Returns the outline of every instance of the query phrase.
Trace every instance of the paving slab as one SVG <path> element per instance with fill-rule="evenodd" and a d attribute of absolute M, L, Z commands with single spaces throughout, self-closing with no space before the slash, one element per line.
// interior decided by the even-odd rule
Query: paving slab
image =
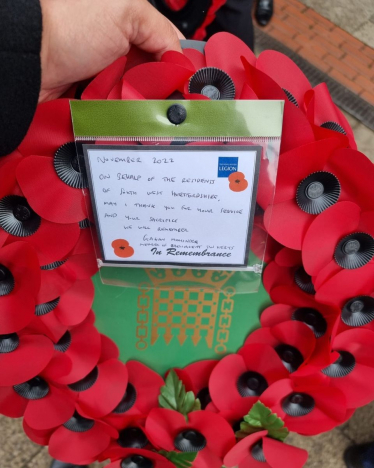
<path fill-rule="evenodd" d="M 341 426 L 340 429 L 343 434 L 355 443 L 359 444 L 364 443 L 371 441 L 374 441 L 374 402 L 362 408 L 359 408 L 348 422 Z"/>
<path fill-rule="evenodd" d="M 309 455 L 308 461 L 304 468 L 347 468 L 342 458 L 344 451 L 351 443 L 350 439 L 343 434 L 339 429 L 333 429 L 335 430 L 316 436 L 310 437 L 306 437 L 295 434 L 291 434 L 287 439 L 287 443 L 304 449 L 308 451 Z"/>
<path fill-rule="evenodd" d="M 299 0 L 305 5 L 311 8 L 340 27 L 371 47 L 374 47 L 374 4 L 373 0 Z"/>
<path fill-rule="evenodd" d="M 29 440 L 25 435 L 22 428 L 22 421 L 17 419 L 11 419 L 0 416 L 0 464 L 1 468 L 23 468 L 28 461 L 40 451 L 40 446 L 38 446 Z"/>
<path fill-rule="evenodd" d="M 51 459 L 46 448 L 42 448 L 36 456 L 26 464 L 24 468 L 49 468 L 51 463 Z M 105 464 L 103 463 L 96 463 L 92 465 L 90 465 L 90 468 L 101 468 L 105 466 Z"/>

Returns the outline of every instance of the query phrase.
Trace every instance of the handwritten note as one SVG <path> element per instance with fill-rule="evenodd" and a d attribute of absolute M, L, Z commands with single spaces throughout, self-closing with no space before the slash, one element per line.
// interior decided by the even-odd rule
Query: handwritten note
<path fill-rule="evenodd" d="M 121 265 L 152 265 L 204 267 L 243 267 L 247 265 L 259 169 L 260 147 L 224 146 L 115 146 L 87 145 L 84 149 L 94 211 L 96 219 L 103 263 Z"/>

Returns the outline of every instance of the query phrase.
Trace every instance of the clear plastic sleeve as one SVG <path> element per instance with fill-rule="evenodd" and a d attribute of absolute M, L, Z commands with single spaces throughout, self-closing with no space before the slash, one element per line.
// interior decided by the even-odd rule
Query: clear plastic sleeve
<path fill-rule="evenodd" d="M 279 154 L 283 107 L 283 101 L 93 101 L 87 102 L 72 102 L 72 115 L 80 167 L 87 175 L 91 200 L 86 197 L 91 229 L 102 282 L 128 288 L 138 288 L 137 276 L 139 268 L 150 278 L 152 287 L 159 289 L 168 288 L 168 276 L 177 276 L 189 289 L 199 288 L 200 278 L 209 275 L 213 289 L 219 292 L 229 277 L 237 293 L 257 292 L 260 284 L 268 235 L 266 231 L 263 208 L 273 202 Z"/>

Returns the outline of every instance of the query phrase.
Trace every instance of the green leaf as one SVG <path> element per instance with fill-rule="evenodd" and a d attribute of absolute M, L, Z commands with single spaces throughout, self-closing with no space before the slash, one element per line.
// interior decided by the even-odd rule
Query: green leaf
<path fill-rule="evenodd" d="M 161 450 L 158 452 L 169 460 L 174 464 L 176 468 L 191 468 L 193 463 L 196 458 L 197 454 L 197 452 L 184 452 L 180 453 L 172 451 L 168 452 L 164 450 Z"/>
<path fill-rule="evenodd" d="M 171 370 L 165 380 L 165 385 L 161 388 L 159 398 L 159 404 L 162 408 L 171 409 L 180 412 L 187 418 L 188 413 L 201 409 L 200 401 L 197 399 L 192 391 L 186 392 L 183 382 L 179 379 L 175 371 Z"/>
<path fill-rule="evenodd" d="M 263 430 L 268 430 L 268 436 L 272 438 L 283 442 L 289 433 L 288 429 L 284 426 L 284 421 L 280 418 L 267 407 L 258 400 L 253 406 L 249 412 L 244 418 L 244 421 L 240 425 L 240 430 L 236 434 L 238 438 L 243 438 L 250 434 Z"/>

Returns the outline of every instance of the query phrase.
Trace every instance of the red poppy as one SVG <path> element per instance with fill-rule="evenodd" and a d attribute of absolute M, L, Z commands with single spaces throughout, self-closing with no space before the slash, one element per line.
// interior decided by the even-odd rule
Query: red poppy
<path fill-rule="evenodd" d="M 244 468 L 302 468 L 306 462 L 308 457 L 308 451 L 288 445 L 277 440 L 267 437 L 268 432 L 266 430 L 257 432 L 246 437 L 237 443 L 227 454 L 224 459 L 224 465 L 229 468 L 233 467 Z"/>
<path fill-rule="evenodd" d="M 275 350 L 270 346 L 266 344 L 248 344 L 240 349 L 237 354 L 231 354 L 221 359 L 213 370 L 209 382 L 209 388 L 211 397 L 214 404 L 220 411 L 234 413 L 237 419 L 247 414 L 250 409 L 267 387 L 276 381 L 282 379 L 287 378 L 289 374 Z"/>
<path fill-rule="evenodd" d="M 100 357 L 99 362 L 104 362 L 110 359 L 119 359 L 119 350 L 117 345 L 110 338 L 105 335 L 101 334 L 101 353 Z M 92 310 L 85 322 L 89 323 L 93 325 L 95 321 L 95 316 Z"/>
<path fill-rule="evenodd" d="M 314 220 L 305 236 L 302 253 L 305 269 L 311 275 L 316 277 L 314 282 L 316 290 L 324 283 L 343 271 L 347 271 L 345 279 L 357 284 L 360 280 L 360 275 L 356 275 L 357 271 L 366 266 L 368 272 L 374 265 L 374 211 L 362 212 L 359 206 L 351 202 L 339 202 L 324 212 Z"/>
<path fill-rule="evenodd" d="M 330 358 L 330 344 L 331 334 L 335 323 L 340 312 L 338 308 L 331 307 L 317 302 L 311 297 L 301 294 L 289 295 L 287 290 L 277 287 L 275 291 L 279 297 L 284 291 L 284 296 L 282 302 L 269 307 L 262 312 L 260 319 L 262 327 L 271 327 L 283 322 L 291 320 L 299 321 L 307 325 L 313 332 L 316 339 L 314 352 L 310 358 L 306 367 L 315 366 L 322 366 L 329 362 Z"/>
<path fill-rule="evenodd" d="M 313 127 L 317 139 L 329 138 L 338 134 L 345 146 L 349 146 L 353 149 L 357 148 L 352 130 L 345 116 L 333 102 L 327 86 L 325 83 L 321 83 L 305 93 L 306 114 Z"/>
<path fill-rule="evenodd" d="M 115 468 L 140 467 L 165 468 L 172 468 L 176 466 L 163 456 L 153 451 L 148 450 L 136 449 L 122 449 L 118 454 L 120 458 L 106 466 L 108 468 Z"/>
<path fill-rule="evenodd" d="M 52 358 L 54 352 L 53 343 L 47 337 L 40 335 L 30 335 L 21 332 L 20 334 L 15 333 L 3 335 L 0 335 L 0 386 L 11 386 L 20 384 L 31 379 L 41 373 L 46 367 Z"/>
<path fill-rule="evenodd" d="M 61 260 L 47 265 L 43 265 L 40 267 L 41 283 L 37 298 L 37 302 L 40 304 L 50 301 L 60 296 L 72 287 L 77 278 L 75 272 L 66 261 L 68 260 Z"/>
<path fill-rule="evenodd" d="M 305 105 L 304 98 L 306 92 L 312 89 L 312 88 L 307 78 L 297 65 L 287 56 L 279 52 L 272 50 L 264 50 L 258 57 L 256 64 L 256 68 L 274 80 L 282 89 L 290 102 L 303 111 L 305 111 Z"/>
<path fill-rule="evenodd" d="M 94 297 L 94 287 L 92 281 L 90 280 L 76 281 L 73 286 L 59 297 L 45 303 L 39 304 L 35 307 L 35 314 L 34 319 L 30 324 L 30 329 L 37 332 L 46 334 L 55 342 L 59 340 L 66 332 L 69 328 L 78 325 L 84 321 L 90 312 Z"/>
<path fill-rule="evenodd" d="M 40 430 L 36 430 L 30 427 L 25 421 L 25 419 L 23 419 L 22 423 L 24 431 L 28 438 L 35 443 L 39 445 L 47 446 L 49 443 L 50 436 L 51 436 L 54 430 L 55 429 Z"/>
<path fill-rule="evenodd" d="M 0 413 L 8 417 L 17 418 L 23 416 L 25 421 L 30 428 L 37 430 L 49 430 L 62 424 L 74 414 L 75 406 L 74 395 L 68 389 L 57 387 L 44 378 L 43 374 L 34 377 L 26 382 L 12 386 L 0 387 Z"/>
<path fill-rule="evenodd" d="M 0 335 L 3 335 L 19 331 L 30 323 L 34 315 L 37 294 L 40 284 L 40 274 L 38 260 L 35 252 L 33 248 L 25 242 L 16 242 L 0 249 Z"/>
<path fill-rule="evenodd" d="M 316 140 L 313 131 L 309 122 L 303 111 L 290 102 L 286 93 L 272 78 L 257 68 L 243 57 L 243 65 L 246 71 L 247 84 L 254 92 L 259 99 L 284 100 L 284 109 L 281 148 L 281 152 L 289 151 L 300 146 L 308 144 Z"/>
<path fill-rule="evenodd" d="M 152 447 L 149 441 L 145 428 L 145 423 L 146 415 L 130 416 L 122 418 L 122 424 L 118 426 L 111 424 L 107 417 L 104 421 L 118 429 L 118 438 L 112 441 L 108 447 L 98 458 L 99 462 L 108 459 L 115 460 L 120 459 L 124 449 L 147 449 Z M 113 422 L 118 423 L 118 420 Z"/>
<path fill-rule="evenodd" d="M 118 438 L 118 433 L 115 429 L 101 421 L 85 418 L 76 412 L 72 417 L 54 431 L 49 438 L 49 454 L 54 458 L 64 462 L 76 465 L 85 465 L 94 462 L 97 458 L 109 445 L 112 438 Z"/>
<path fill-rule="evenodd" d="M 158 397 L 160 393 L 160 389 L 164 382 L 160 375 L 150 369 L 142 363 L 135 361 L 127 361 L 126 368 L 128 372 L 128 376 L 124 382 L 124 390 L 119 402 L 109 415 L 105 419 L 107 422 L 115 427 L 119 428 L 128 420 L 129 416 L 139 416 L 148 414 L 151 409 L 158 407 Z"/>
<path fill-rule="evenodd" d="M 339 149 L 340 141 L 335 138 L 317 141 L 282 154 L 279 165 L 276 191 L 273 205 L 266 210 L 264 221 L 266 227 L 271 235 L 282 244 L 290 248 L 300 250 L 307 230 L 317 215 L 323 212 L 340 200 L 361 200 L 369 190 L 369 185 L 361 192 L 358 188 L 366 185 L 361 179 L 361 173 L 365 173 L 367 168 L 366 159 L 361 153 L 345 149 Z M 346 158 L 350 161 L 356 160 L 358 172 L 353 182 L 351 165 L 343 163 L 339 166 Z M 367 201 L 366 206 L 373 205 L 372 201 Z M 374 169 L 371 168 L 372 178 L 374 175 Z M 288 229 L 284 228 L 286 219 Z M 369 180 L 366 176 L 364 180 Z"/>
<path fill-rule="evenodd" d="M 263 276 L 263 283 L 265 288 L 274 302 L 281 302 L 277 297 L 278 288 L 282 288 L 287 291 L 291 298 L 294 295 L 300 296 L 313 297 L 315 293 L 312 277 L 306 273 L 302 263 L 301 251 L 285 248 L 281 248 L 276 254 L 273 261 L 266 266 Z"/>
<path fill-rule="evenodd" d="M 108 99 L 109 94 L 113 89 L 120 81 L 123 76 L 127 60 L 127 57 L 122 57 L 117 60 L 107 67 L 94 78 L 87 86 L 83 92 L 81 98 L 83 100 L 96 100 L 100 99 L 103 100 Z"/>
<path fill-rule="evenodd" d="M 286 368 L 290 372 L 295 372 L 301 366 L 307 363 L 315 348 L 316 343 L 316 339 L 312 330 L 304 323 L 296 321 L 287 321 L 278 324 L 271 327 L 258 329 L 251 333 L 245 341 L 245 345 L 256 343 L 263 343 L 272 346 L 275 350 Z"/>
<path fill-rule="evenodd" d="M 273 384 L 262 394 L 261 401 L 264 405 L 270 408 L 274 412 L 285 422 L 285 426 L 291 431 L 304 435 L 314 435 L 328 431 L 340 424 L 346 419 L 347 407 L 345 397 L 340 390 L 326 386 L 312 386 L 308 381 L 306 385 L 298 384 L 297 386 L 291 379 L 284 379 Z"/>
<path fill-rule="evenodd" d="M 50 264 L 41 266 L 41 284 L 38 296 L 38 303 L 44 303 L 52 300 L 60 296 L 70 288 L 76 280 L 88 280 L 97 273 L 98 269 L 97 259 L 93 245 L 92 236 L 89 228 L 81 228 L 78 241 L 74 248 L 69 254 L 67 258 Z"/>
<path fill-rule="evenodd" d="M 54 354 L 52 360 L 44 371 L 44 375 L 50 380 L 60 384 L 70 384 L 84 378 L 93 368 L 99 361 L 101 349 L 101 336 L 95 327 L 91 323 L 83 322 L 83 323 L 67 331 L 54 345 Z"/>
<path fill-rule="evenodd" d="M 42 218 L 32 208 L 22 192 L 15 178 L 17 166 L 26 158 L 20 158 L 18 155 L 3 166 L 0 176 L 0 246 L 24 240 L 34 247 L 38 255 L 40 263 L 43 265 L 62 259 L 72 249 L 78 240 L 79 232 L 79 227 L 75 224 L 64 224 L 66 225 L 52 223 Z"/>
<path fill-rule="evenodd" d="M 149 62 L 138 65 L 125 72 L 123 82 L 139 92 L 145 99 L 165 99 L 178 89 L 187 92 L 189 78 L 200 69 L 200 73 L 210 73 L 213 68 L 219 69 L 221 79 L 228 77 L 234 83 L 233 92 L 239 96 L 246 80 L 244 68 L 241 62 L 241 56 L 246 57 L 250 63 L 255 63 L 255 57 L 253 53 L 241 40 L 230 34 L 224 32 L 213 35 L 208 41 L 203 53 L 193 49 L 184 49 L 183 55 L 176 53 L 166 53 L 160 62 Z M 189 93 L 196 94 L 191 88 Z M 129 99 L 122 95 L 122 99 Z"/>
<path fill-rule="evenodd" d="M 1 158 L 0 185 L 0 199 L 10 194 L 15 195 L 22 195 L 22 193 L 16 179 L 16 169 L 18 165 L 23 158 L 20 153 L 16 152 L 12 157 L 7 156 L 6 158 Z"/>
<path fill-rule="evenodd" d="M 219 361 L 217 360 L 202 360 L 191 364 L 181 369 L 175 367 L 174 370 L 182 381 L 187 391 L 192 391 L 194 394 L 200 401 L 202 409 L 211 409 L 212 402 L 209 390 L 209 381 L 212 371 Z"/>
<path fill-rule="evenodd" d="M 348 408 L 355 408 L 363 406 L 371 402 L 374 397 L 374 359 L 373 355 L 374 347 L 374 332 L 369 330 L 357 329 L 346 331 L 336 336 L 332 343 L 332 347 L 331 364 L 322 370 L 329 386 L 339 389 L 345 396 Z"/>
<path fill-rule="evenodd" d="M 346 304 L 351 305 L 356 297 L 365 296 L 374 296 L 374 264 L 370 262 L 358 270 L 355 271 L 355 281 L 352 281 L 352 272 L 349 270 L 343 270 L 341 271 L 321 285 L 316 293 L 316 299 L 320 302 L 338 306 L 344 308 Z"/>
<path fill-rule="evenodd" d="M 198 452 L 197 457 L 194 462 L 194 467 L 199 468 L 221 468 L 224 455 L 230 450 L 235 443 L 235 438 L 234 433 L 227 421 L 217 414 L 207 411 L 196 411 L 188 414 L 188 423 L 183 415 L 175 411 L 166 409 L 157 408 L 150 411 L 146 421 L 146 430 L 151 442 L 155 447 L 169 451 L 194 452 Z"/>
<path fill-rule="evenodd" d="M 42 156 L 53 156 L 58 148 L 68 142 L 74 141 L 74 137 L 71 118 L 70 103 L 70 99 L 58 99 L 43 103 L 38 105 L 33 120 L 26 136 L 18 148 L 20 152 L 23 156 L 37 155 Z M 43 189 L 46 187 L 43 184 Z"/>
<path fill-rule="evenodd" d="M 17 180 L 29 204 L 33 210 L 45 219 L 53 223 L 64 224 L 78 223 L 86 217 L 86 205 L 88 196 L 88 182 L 81 172 L 80 164 L 84 164 L 82 160 L 78 162 L 76 154 L 76 147 L 74 142 L 67 142 L 57 150 L 54 158 L 43 156 L 31 156 L 24 159 L 17 167 Z"/>
<path fill-rule="evenodd" d="M 71 224 L 59 224 L 53 223 L 42 218 L 33 210 L 28 201 L 20 192 L 19 188 L 15 187 L 11 194 L 6 195 L 0 199 L 0 243 L 5 245 L 24 240 L 36 249 L 40 264 L 44 265 L 62 259 L 73 248 L 77 241 L 79 236 L 79 227 L 77 223 Z M 64 238 L 64 242 L 60 241 Z"/>
<path fill-rule="evenodd" d="M 91 370 L 86 376 L 79 380 L 67 386 L 75 392 L 77 399 L 76 406 L 78 411 L 82 416 L 93 419 L 96 418 L 101 418 L 107 415 L 117 407 L 120 403 L 126 390 L 128 382 L 128 372 L 126 366 L 115 358 L 110 360 L 100 363 Z"/>

